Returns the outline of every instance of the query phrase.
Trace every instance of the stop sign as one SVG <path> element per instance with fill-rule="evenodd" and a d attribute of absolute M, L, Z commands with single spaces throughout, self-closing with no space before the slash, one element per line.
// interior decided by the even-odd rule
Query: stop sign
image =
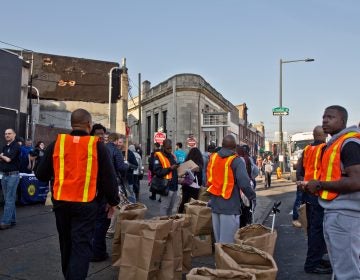
<path fill-rule="evenodd" d="M 166 133 L 160 132 L 156 132 L 154 135 L 154 143 L 159 143 L 161 146 L 163 143 L 163 142 L 166 138 Z"/>
<path fill-rule="evenodd" d="M 191 148 L 194 147 L 196 147 L 197 143 L 195 138 L 187 138 L 187 146 Z"/>

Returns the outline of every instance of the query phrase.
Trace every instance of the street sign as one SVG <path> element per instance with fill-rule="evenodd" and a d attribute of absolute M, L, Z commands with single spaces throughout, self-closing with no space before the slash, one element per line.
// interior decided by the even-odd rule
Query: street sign
<path fill-rule="evenodd" d="M 166 133 L 160 132 L 155 132 L 154 135 L 154 143 L 159 143 L 161 146 L 163 143 L 163 142 L 166 138 Z"/>
<path fill-rule="evenodd" d="M 197 143 L 196 139 L 194 138 L 187 138 L 187 147 L 191 148 L 196 147 Z"/>
<path fill-rule="evenodd" d="M 272 109 L 273 115 L 276 116 L 289 115 L 289 108 L 285 107 L 276 107 Z"/>

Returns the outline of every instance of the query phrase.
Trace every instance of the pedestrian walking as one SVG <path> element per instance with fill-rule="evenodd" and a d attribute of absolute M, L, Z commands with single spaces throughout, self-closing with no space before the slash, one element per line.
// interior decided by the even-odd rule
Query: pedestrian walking
<path fill-rule="evenodd" d="M 172 153 L 172 143 L 170 139 L 165 139 L 161 151 L 155 152 L 154 157 L 154 168 L 153 166 L 154 175 L 159 178 L 163 178 L 167 180 L 167 189 L 166 194 L 162 193 L 160 194 L 161 196 L 160 215 L 165 216 L 171 216 L 173 212 L 174 205 L 177 200 L 178 182 L 178 178 L 177 169 L 179 165 L 176 162 L 175 156 Z"/>
<path fill-rule="evenodd" d="M 2 149 L 0 156 L 0 169 L 2 176 L 1 182 L 4 199 L 5 200 L 3 217 L 2 217 L 0 225 L 0 230 L 4 230 L 16 225 L 16 208 L 15 204 L 18 184 L 20 179 L 19 175 L 20 161 L 20 147 L 16 140 L 16 134 L 13 128 L 9 128 L 5 130 L 5 137 L 6 145 Z"/>
<path fill-rule="evenodd" d="M 151 196 L 149 196 L 150 201 L 151 200 L 156 200 L 156 192 L 151 190 L 150 185 L 151 187 L 151 182 L 154 172 L 154 161 L 155 153 L 159 151 L 160 151 L 160 144 L 158 143 L 154 143 L 154 149 L 151 153 L 148 159 L 148 183 L 149 189 L 151 193 Z M 161 202 L 161 196 L 159 199 L 159 202 Z"/>
<path fill-rule="evenodd" d="M 272 162 L 271 157 L 269 154 L 263 161 L 263 168 L 265 172 L 265 188 L 270 188 L 271 186 L 271 177 L 273 170 L 274 163 Z"/>
<path fill-rule="evenodd" d="M 332 268 L 336 279 L 346 280 L 355 279 L 360 279 L 360 263 L 359 259 L 360 255 L 360 129 L 356 126 L 346 127 L 348 116 L 346 109 L 338 105 L 334 105 L 326 108 L 323 115 L 322 127 L 325 133 L 331 134 L 331 138 L 328 142 L 322 156 L 320 177 L 319 180 L 313 180 L 307 181 L 303 184 L 308 192 L 319 195 L 319 203 L 324 209 L 324 235 Z"/>
<path fill-rule="evenodd" d="M 244 161 L 236 155 L 236 142 L 234 136 L 228 135 L 223 138 L 222 147 L 219 151 L 211 154 L 207 169 L 208 186 L 208 191 L 211 195 L 210 205 L 212 210 L 212 220 L 215 238 L 216 242 L 227 243 L 234 243 L 234 236 L 239 226 L 241 211 L 241 204 L 240 189 L 249 200 L 254 200 L 256 195 L 250 184 L 250 179 L 247 173 Z"/>
<path fill-rule="evenodd" d="M 65 279 L 86 279 L 92 250 L 92 240 L 95 228 L 98 207 L 104 195 L 111 206 L 118 205 L 119 199 L 115 171 L 104 143 L 98 141 L 98 137 L 89 135 L 92 125 L 92 118 L 89 112 L 83 109 L 77 109 L 71 115 L 72 132 L 68 134 L 59 134 L 56 141 L 49 145 L 36 171 L 36 176 L 39 180 L 47 181 L 54 177 L 53 193 L 52 191 L 53 209 L 55 214 L 60 246 L 62 271 Z"/>
<path fill-rule="evenodd" d="M 313 131 L 314 142 L 304 148 L 303 152 L 297 163 L 296 175 L 297 183 L 297 193 L 293 211 L 297 216 L 293 214 L 293 225 L 296 226 L 294 222 L 296 222 L 298 217 L 299 197 L 298 193 L 301 192 L 302 196 L 301 200 L 306 203 L 307 231 L 308 240 L 307 245 L 307 254 L 304 266 L 305 273 L 326 274 L 332 273 L 331 264 L 322 258 L 327 252 L 326 246 L 323 233 L 323 225 L 324 209 L 319 204 L 318 197 L 310 193 L 303 192 L 301 186 L 301 181 L 317 180 L 320 178 L 321 166 L 321 155 L 326 145 L 325 143 L 327 135 L 323 131 L 322 126 L 316 126 Z"/>
<path fill-rule="evenodd" d="M 203 157 L 201 152 L 198 148 L 194 147 L 195 148 L 191 148 L 187 156 L 186 157 L 185 161 L 191 160 L 198 166 L 196 170 L 194 170 L 193 175 L 194 175 L 194 179 L 189 181 L 185 180 L 182 180 L 181 184 L 182 192 L 182 199 L 180 203 L 178 211 L 179 213 L 183 213 L 184 211 L 184 205 L 189 202 L 191 198 L 197 200 L 199 196 L 200 186 L 203 184 L 202 179 L 202 172 L 204 164 L 203 161 Z"/>

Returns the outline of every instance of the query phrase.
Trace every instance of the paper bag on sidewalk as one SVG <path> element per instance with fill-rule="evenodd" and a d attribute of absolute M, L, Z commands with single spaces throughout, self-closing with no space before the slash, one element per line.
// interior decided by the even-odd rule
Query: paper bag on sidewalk
<path fill-rule="evenodd" d="M 191 231 L 191 222 L 190 220 L 191 216 L 186 214 L 182 214 L 180 215 L 184 217 L 184 221 L 182 225 L 182 237 L 183 255 L 183 259 L 182 272 L 186 272 L 190 271 L 192 267 L 191 262 L 191 256 L 193 237 Z"/>
<path fill-rule="evenodd" d="M 154 220 L 171 220 L 173 223 L 166 242 L 165 252 L 161 264 L 161 269 L 158 274 L 157 279 L 162 280 L 181 280 L 182 278 L 183 249 L 182 238 L 182 227 L 185 220 L 185 215 L 175 215 L 173 216 L 155 217 Z"/>
<path fill-rule="evenodd" d="M 192 171 L 196 170 L 197 167 L 198 169 L 198 165 L 194 162 L 191 160 L 189 160 L 181 164 L 180 165 L 177 170 L 179 178 L 186 174 L 186 170 L 190 170 Z"/>
<path fill-rule="evenodd" d="M 154 279 L 158 279 L 158 275 L 165 252 L 165 248 L 168 236 L 172 228 L 173 224 L 173 220 L 121 220 L 122 248 L 121 257 L 118 262 L 120 266 L 119 280 L 130 279 L 143 280 Z"/>
<path fill-rule="evenodd" d="M 274 232 L 271 232 L 271 229 L 260 224 L 251 224 L 237 230 L 235 234 L 235 244 L 241 244 L 251 246 L 266 252 L 273 256 L 277 238 L 277 233 L 275 229 Z"/>
<path fill-rule="evenodd" d="M 191 256 L 194 257 L 207 256 L 212 254 L 212 238 L 211 234 L 206 234 L 208 235 L 201 235 L 193 236 L 192 251 Z"/>
<path fill-rule="evenodd" d="M 304 229 L 304 230 L 307 235 L 307 222 L 306 207 L 306 203 L 302 204 L 298 209 L 299 216 L 299 220 L 303 229 Z"/>
<path fill-rule="evenodd" d="M 210 194 L 211 193 L 207 192 L 207 188 L 202 186 L 201 185 L 199 192 L 198 200 L 208 202 L 210 199 Z"/>
<path fill-rule="evenodd" d="M 212 227 L 212 215 L 211 208 L 207 206 L 207 203 L 203 201 L 195 200 L 191 199 L 190 202 L 185 204 L 185 210 L 186 214 L 191 215 L 191 229 L 192 233 L 194 236 L 201 235 L 206 235 L 211 234 L 213 230 Z"/>
<path fill-rule="evenodd" d="M 256 280 L 256 278 L 254 274 L 247 272 L 246 272 L 231 270 L 213 269 L 205 267 L 201 267 L 199 268 L 193 268 L 186 276 L 186 280 L 223 280 L 227 279 L 236 280 Z"/>
<path fill-rule="evenodd" d="M 234 244 L 229 244 L 215 243 L 215 257 L 216 267 L 219 269 L 224 269 L 237 270 L 249 272 L 255 274 L 256 279 L 265 280 L 276 280 L 277 270 L 278 270 L 275 262 L 272 256 L 266 252 L 262 251 L 250 246 Z"/>
<path fill-rule="evenodd" d="M 114 215 L 117 215 L 117 219 L 113 241 L 112 248 L 112 262 L 115 266 L 115 262 L 120 258 L 121 254 L 121 221 L 126 220 L 135 220 L 144 219 L 145 214 L 147 210 L 147 206 L 141 203 L 133 203 L 135 204 L 131 204 L 123 205 L 120 209 L 120 210 L 115 212 Z"/>

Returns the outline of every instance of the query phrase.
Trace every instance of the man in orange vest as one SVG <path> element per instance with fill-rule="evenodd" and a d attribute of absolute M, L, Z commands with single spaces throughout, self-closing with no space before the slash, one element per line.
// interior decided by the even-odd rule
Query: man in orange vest
<path fill-rule="evenodd" d="M 360 279 L 360 129 L 356 126 L 346 128 L 348 114 L 345 108 L 336 105 L 325 108 L 322 125 L 324 132 L 332 136 L 328 142 L 322 156 L 321 165 L 320 179 L 304 182 L 305 189 L 311 193 L 319 195 L 319 203 L 324 209 L 324 235 L 331 263 L 336 279 Z"/>
<path fill-rule="evenodd" d="M 177 169 L 180 164 L 177 164 L 175 156 L 172 153 L 172 143 L 170 139 L 164 139 L 162 150 L 155 152 L 154 157 L 154 163 L 153 172 L 155 176 L 166 179 L 168 182 L 167 187 L 168 191 L 167 195 L 161 194 L 161 198 L 160 215 L 165 216 L 170 216 L 173 212 L 173 208 L 175 204 L 177 199 L 178 183 L 178 178 Z"/>
<path fill-rule="evenodd" d="M 118 205 L 119 199 L 115 171 L 105 144 L 99 141 L 98 137 L 89 135 L 92 125 L 92 119 L 90 113 L 83 109 L 77 109 L 71 115 L 71 124 L 73 131 L 69 134 L 59 134 L 56 141 L 50 144 L 46 150 L 45 154 L 36 171 L 36 176 L 39 180 L 47 181 L 54 177 L 52 196 L 60 245 L 62 270 L 65 279 L 86 279 L 89 267 L 89 262 L 92 252 L 91 242 L 95 227 L 98 206 L 104 195 L 111 206 Z"/>
<path fill-rule="evenodd" d="M 247 198 L 251 201 L 255 199 L 256 195 L 251 186 L 250 179 L 248 175 L 244 161 L 236 155 L 236 141 L 234 135 L 228 135 L 223 138 L 222 147 L 218 152 L 213 153 L 210 157 L 207 169 L 207 179 L 208 191 L 211 195 L 210 205 L 212 209 L 212 220 L 215 238 L 216 242 L 227 243 L 234 243 L 234 236 L 236 231 L 239 227 L 241 211 L 241 201 L 240 190 L 244 193 Z"/>
<path fill-rule="evenodd" d="M 300 181 L 308 181 L 312 179 L 319 179 L 320 175 L 321 159 L 322 152 L 326 144 L 325 143 L 327 135 L 323 131 L 322 126 L 316 126 L 313 131 L 314 142 L 304 148 L 302 155 L 299 159 L 297 165 L 296 176 L 298 183 L 297 198 L 300 191 L 301 193 L 301 200 L 306 203 L 307 228 L 308 242 L 307 257 L 304 266 L 305 273 L 328 274 L 333 272 L 328 261 L 323 260 L 323 255 L 327 252 L 323 232 L 323 223 L 324 209 L 319 205 L 317 196 L 302 191 Z M 299 206 L 301 205 L 294 205 L 294 208 Z"/>

